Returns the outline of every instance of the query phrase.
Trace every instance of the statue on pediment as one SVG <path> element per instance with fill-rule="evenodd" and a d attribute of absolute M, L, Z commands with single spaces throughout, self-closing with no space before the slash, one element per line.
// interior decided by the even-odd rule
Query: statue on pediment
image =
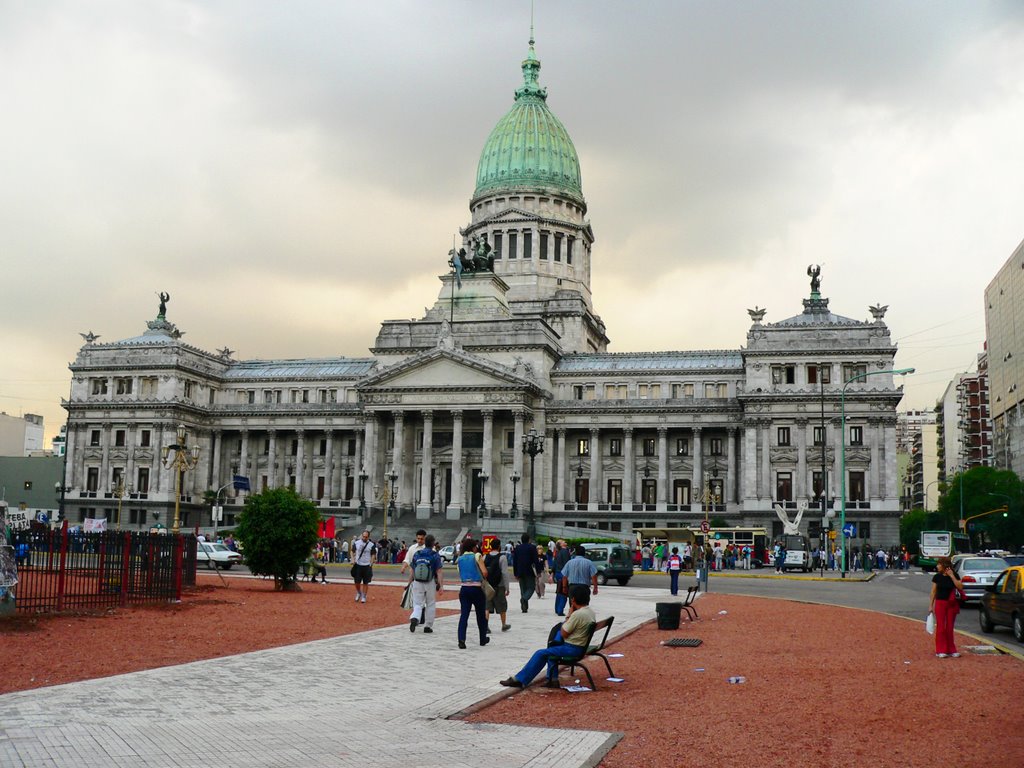
<path fill-rule="evenodd" d="M 160 292 L 157 294 L 160 301 L 158 313 L 158 318 L 164 319 L 166 315 L 166 305 L 170 298 L 169 294 L 165 292 Z"/>
<path fill-rule="evenodd" d="M 746 309 L 752 321 L 756 324 L 760 324 L 766 314 L 767 310 L 766 308 L 759 308 L 756 304 L 754 309 Z"/>
<path fill-rule="evenodd" d="M 816 295 L 820 293 L 820 283 L 821 285 L 820 274 L 821 270 L 819 265 L 813 264 L 808 266 L 807 273 L 811 278 L 811 290 L 812 296 Z"/>
<path fill-rule="evenodd" d="M 774 509 L 778 517 L 783 524 L 784 535 L 799 535 L 799 526 L 804 514 L 808 510 L 808 505 L 806 501 L 802 501 L 797 509 L 797 513 L 793 521 L 790 521 L 786 512 L 781 505 L 775 504 Z"/>

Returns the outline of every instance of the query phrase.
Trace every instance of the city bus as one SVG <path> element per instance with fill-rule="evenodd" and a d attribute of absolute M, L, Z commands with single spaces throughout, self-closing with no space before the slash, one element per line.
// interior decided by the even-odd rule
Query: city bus
<path fill-rule="evenodd" d="M 684 545 L 688 542 L 691 546 L 702 547 L 706 538 L 713 548 L 717 542 L 723 547 L 730 543 L 740 549 L 745 545 L 750 546 L 753 552 L 752 559 L 766 565 L 768 554 L 768 539 L 766 530 L 762 527 L 731 527 L 711 528 L 706 536 L 697 526 L 682 528 L 635 528 L 634 532 L 637 542 L 637 550 L 644 543 L 650 542 L 656 545 L 662 543 L 666 544 L 666 555 L 671 552 L 672 547 L 678 546 L 682 554 Z M 693 563 L 688 563 L 686 567 L 691 568 Z"/>
<path fill-rule="evenodd" d="M 969 553 L 971 549 L 969 539 L 965 533 L 948 531 L 921 531 L 919 541 L 919 552 L 917 563 L 924 571 L 929 572 L 935 569 L 937 557 L 949 557 L 962 553 Z"/>

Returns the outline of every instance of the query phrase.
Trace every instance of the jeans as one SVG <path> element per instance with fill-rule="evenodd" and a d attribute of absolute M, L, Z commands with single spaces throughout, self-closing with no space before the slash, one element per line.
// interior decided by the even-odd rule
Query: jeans
<path fill-rule="evenodd" d="M 485 642 L 487 625 L 485 615 L 486 601 L 482 586 L 462 586 L 459 595 L 461 610 L 458 627 L 458 638 L 459 642 L 465 643 L 466 639 L 470 610 L 475 609 L 477 622 L 481 643 Z"/>
<path fill-rule="evenodd" d="M 567 595 L 561 594 L 562 573 L 558 572 L 554 574 L 554 577 L 556 586 L 555 609 L 555 613 L 559 615 L 564 615 L 568 599 Z"/>
<path fill-rule="evenodd" d="M 678 590 L 679 570 L 669 570 L 670 580 L 670 591 L 672 595 L 678 595 Z"/>
<path fill-rule="evenodd" d="M 521 596 L 521 604 L 526 603 L 530 600 L 534 593 L 536 585 L 536 578 L 535 574 L 529 574 L 518 578 Z"/>
<path fill-rule="evenodd" d="M 585 650 L 583 647 L 569 644 L 560 644 L 537 650 L 526 664 L 514 677 L 524 686 L 529 685 L 541 670 L 547 665 L 547 679 L 557 679 L 557 666 L 550 660 L 554 657 L 569 656 L 582 657 Z"/>

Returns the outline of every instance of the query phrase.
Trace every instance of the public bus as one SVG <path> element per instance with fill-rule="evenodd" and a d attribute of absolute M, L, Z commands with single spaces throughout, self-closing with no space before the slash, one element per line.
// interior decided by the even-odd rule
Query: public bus
<path fill-rule="evenodd" d="M 969 538 L 965 533 L 946 531 L 921 531 L 919 541 L 919 554 L 917 560 L 917 565 L 927 572 L 935 570 L 937 558 L 942 557 L 951 557 L 956 554 L 969 553 L 971 549 Z"/>

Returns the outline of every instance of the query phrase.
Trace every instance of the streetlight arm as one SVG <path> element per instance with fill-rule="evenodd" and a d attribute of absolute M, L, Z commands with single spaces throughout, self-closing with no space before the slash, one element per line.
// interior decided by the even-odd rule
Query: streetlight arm
<path fill-rule="evenodd" d="M 1003 505 L 994 509 L 968 517 L 963 520 L 963 527 L 966 531 L 967 526 L 972 520 L 996 513 L 1008 513 L 1008 505 Z"/>

